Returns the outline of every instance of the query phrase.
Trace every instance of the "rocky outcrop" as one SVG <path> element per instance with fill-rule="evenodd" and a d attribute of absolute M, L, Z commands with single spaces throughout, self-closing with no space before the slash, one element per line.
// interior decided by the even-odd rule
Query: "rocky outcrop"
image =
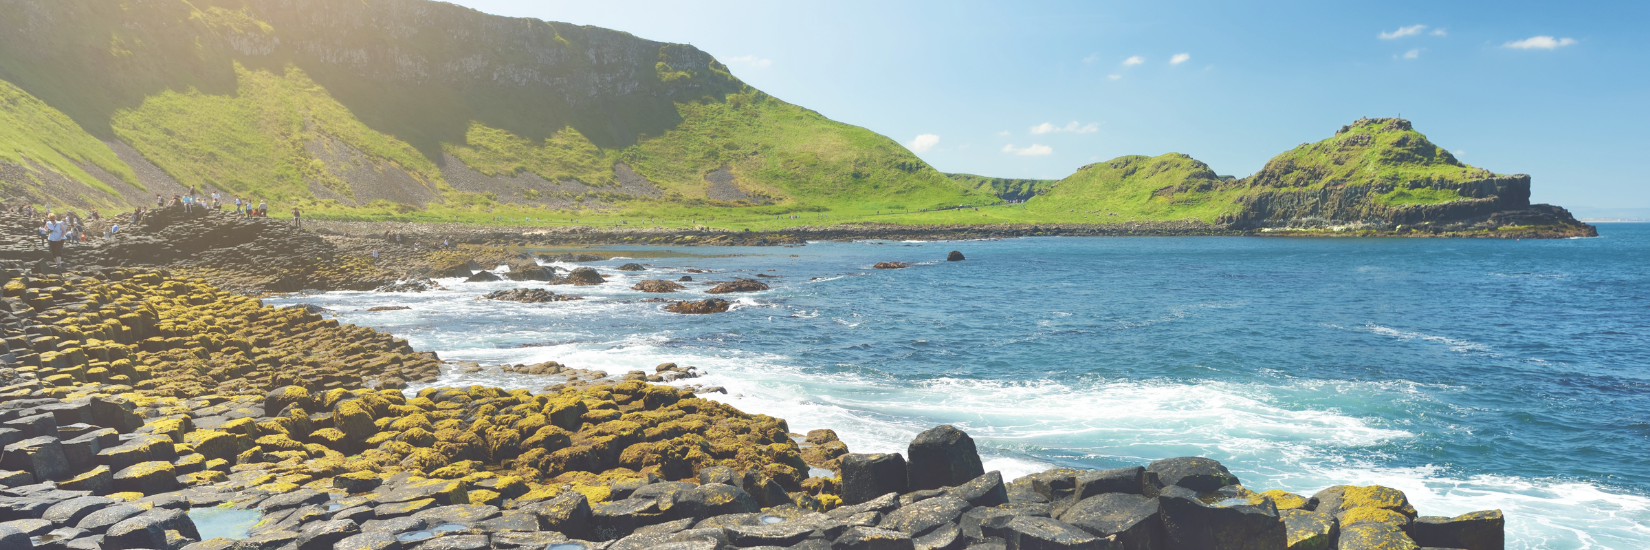
<path fill-rule="evenodd" d="M 873 268 L 878 269 L 901 269 L 910 267 L 911 264 L 904 262 L 891 261 L 889 262 L 880 262 L 873 265 Z"/>
<path fill-rule="evenodd" d="M 705 292 L 712 294 L 719 294 L 739 292 L 752 292 L 768 290 L 769 286 L 767 284 L 751 279 L 737 279 L 734 281 L 718 284 Z"/>
<path fill-rule="evenodd" d="M 1241 197 L 1242 211 L 1218 220 L 1234 228 L 1248 230 L 1279 227 L 1312 228 L 1354 225 L 1388 229 L 1406 226 L 1413 228 L 1431 227 L 1460 229 L 1483 228 L 1491 229 L 1509 225 L 1535 225 L 1584 226 L 1562 208 L 1546 205 L 1530 205 L 1529 200 L 1531 179 L 1526 175 L 1514 175 L 1464 182 L 1429 182 L 1422 187 L 1405 187 L 1447 190 L 1460 194 L 1464 199 L 1437 204 L 1413 205 L 1386 205 L 1377 198 L 1400 188 L 1395 185 L 1365 185 L 1293 190 L 1269 190 Z"/>
<path fill-rule="evenodd" d="M 668 293 L 683 290 L 685 287 L 675 282 L 664 280 L 645 280 L 638 283 L 631 288 L 634 290 L 651 293 Z"/>
<path fill-rule="evenodd" d="M 731 302 L 723 299 L 712 298 L 700 301 L 680 301 L 667 304 L 664 309 L 670 312 L 682 314 L 706 314 L 726 312 L 731 306 Z"/>
<path fill-rule="evenodd" d="M 543 289 L 531 288 L 517 288 L 492 292 L 483 296 L 484 299 L 493 300 L 512 301 L 526 303 L 542 303 L 564 301 L 579 300 L 583 298 L 578 296 L 559 295 Z"/>

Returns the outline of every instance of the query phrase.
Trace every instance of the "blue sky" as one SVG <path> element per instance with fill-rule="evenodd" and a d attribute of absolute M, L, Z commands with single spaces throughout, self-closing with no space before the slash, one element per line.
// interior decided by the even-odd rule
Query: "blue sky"
<path fill-rule="evenodd" d="M 1649 167 L 1640 162 L 1650 150 L 1650 31 L 1650 3 L 1418 2 L 1349 3 L 1345 2 L 877 2 L 457 0 L 483 12 L 613 28 L 653 40 L 690 43 L 728 64 L 740 79 L 779 98 L 897 139 L 940 170 L 1006 177 L 1061 178 L 1083 165 L 1127 154 L 1187 153 L 1225 174 L 1247 176 L 1280 151 L 1324 137 L 1361 116 L 1398 116 L 1470 164 L 1502 173 L 1528 173 L 1534 177 L 1534 200 L 1569 206 L 1650 208 Z"/>

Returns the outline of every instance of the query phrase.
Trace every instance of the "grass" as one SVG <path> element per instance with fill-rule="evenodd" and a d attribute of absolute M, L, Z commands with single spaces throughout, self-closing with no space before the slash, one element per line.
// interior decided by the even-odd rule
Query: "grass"
<path fill-rule="evenodd" d="M 1424 135 L 1411 129 L 1408 122 L 1397 119 L 1361 119 L 1330 138 L 1310 144 L 1304 144 L 1271 159 L 1262 170 L 1248 179 L 1256 185 L 1264 187 L 1316 189 L 1332 186 L 1376 185 L 1394 187 L 1418 188 L 1493 177 L 1494 173 L 1462 163 L 1448 151 L 1431 143 Z M 1434 201 L 1454 200 L 1453 193 L 1412 192 L 1405 195 L 1384 198 L 1398 204 L 1430 204 Z"/>
<path fill-rule="evenodd" d="M 111 125 L 116 134 L 186 187 L 219 188 L 237 196 L 285 202 L 311 198 L 310 181 L 343 195 L 351 196 L 350 186 L 308 151 L 308 144 L 326 134 L 375 158 L 384 159 L 427 183 L 440 182 L 440 173 L 434 163 L 404 142 L 368 128 L 304 73 L 294 67 L 279 75 L 236 65 L 239 85 L 234 95 L 212 95 L 192 89 L 181 92 L 166 91 L 146 99 L 138 108 L 116 112 Z"/>
<path fill-rule="evenodd" d="M 8 82 L 0 81 L 0 160 L 25 166 L 31 161 L 81 182 L 110 195 L 116 195 L 116 191 L 83 170 L 82 164 L 94 165 L 115 175 L 124 181 L 141 188 L 133 171 L 99 140 L 87 133 L 70 118 Z M 96 203 L 114 204 L 110 197 L 84 197 Z"/>
<path fill-rule="evenodd" d="M 723 65 L 689 46 L 646 42 L 622 32 L 541 21 L 501 18 L 446 4 L 423 2 L 412 26 L 341 26 L 340 21 L 397 19 L 364 2 L 329 3 L 329 18 L 237 0 L 131 3 L 110 10 L 104 0 L 56 0 L 46 4 L 0 3 L 0 20 L 30 23 L 0 36 L 0 84 L 0 95 L 0 159 L 29 158 L 105 192 L 110 192 L 75 163 L 93 163 L 135 184 L 135 176 L 97 138 L 119 137 L 186 186 L 222 188 L 232 194 L 298 205 L 317 218 L 515 224 L 714 226 L 759 229 L 842 223 L 977 224 L 1011 223 L 1115 223 L 1195 219 L 1212 222 L 1238 210 L 1245 194 L 1342 185 L 1383 185 L 1376 200 L 1388 205 L 1434 204 L 1461 198 L 1437 187 L 1491 175 L 1461 162 L 1404 124 L 1385 119 L 1359 121 L 1331 138 L 1282 153 L 1249 180 L 1222 180 L 1201 163 L 1183 155 L 1131 156 L 1088 166 L 1059 182 L 940 173 L 891 139 L 769 96 L 736 80 Z M 355 190 L 310 149 L 324 136 L 411 174 L 442 197 L 425 208 L 381 202 L 356 206 L 318 198 L 311 185 L 348 197 Z M 493 196 L 455 191 L 436 168 L 444 153 L 487 175 L 533 173 L 553 181 L 577 180 L 595 187 L 585 208 L 554 210 L 500 202 Z M 622 161 L 663 191 L 658 200 L 620 194 L 612 167 Z M 708 174 L 726 168 L 746 199 L 718 200 L 709 195 Z M 411 77 L 457 66 L 485 67 L 475 75 Z M 391 52 L 406 65 L 343 60 L 351 51 L 376 60 Z M 1002 197 L 1029 202 L 1005 206 Z"/>

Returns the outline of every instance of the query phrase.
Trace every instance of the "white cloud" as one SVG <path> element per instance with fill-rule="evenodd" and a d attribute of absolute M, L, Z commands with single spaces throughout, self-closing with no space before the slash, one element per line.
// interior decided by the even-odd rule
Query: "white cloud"
<path fill-rule="evenodd" d="M 1405 59 L 1415 59 L 1419 57 L 1421 49 L 1413 49 L 1404 53 L 1402 56 Z"/>
<path fill-rule="evenodd" d="M 1171 65 L 1177 65 L 1184 62 L 1189 60 L 1192 57 L 1187 53 L 1182 53 L 1172 56 L 1170 61 Z"/>
<path fill-rule="evenodd" d="M 1459 157 L 1465 156 L 1466 152 L 1463 150 L 1456 150 L 1451 152 L 1453 155 Z"/>
<path fill-rule="evenodd" d="M 760 58 L 754 55 L 745 55 L 747 56 L 733 57 L 728 59 L 728 61 L 743 64 L 753 68 L 766 68 L 772 65 L 772 59 Z"/>
<path fill-rule="evenodd" d="M 1425 25 L 1417 25 L 1403 27 L 1391 32 L 1379 32 L 1378 38 L 1387 40 L 1420 34 L 1429 27 Z"/>
<path fill-rule="evenodd" d="M 939 143 L 940 137 L 934 134 L 922 134 L 917 136 L 910 142 L 905 144 L 913 153 L 922 153 L 929 150 Z"/>
<path fill-rule="evenodd" d="M 1118 74 L 1110 74 L 1107 78 L 1111 80 L 1117 80 L 1122 78 L 1122 75 Z"/>
<path fill-rule="evenodd" d="M 1031 127 L 1030 134 L 1043 134 L 1061 132 L 1079 133 L 1079 134 L 1096 132 L 1098 129 L 1098 123 L 1090 123 L 1086 125 L 1081 125 L 1076 121 L 1071 121 L 1067 125 L 1061 126 L 1057 126 L 1047 122 Z"/>
<path fill-rule="evenodd" d="M 1139 65 L 1145 62 L 1144 58 L 1140 56 L 1131 56 L 1123 61 L 1123 65 L 1128 66 Z"/>
<path fill-rule="evenodd" d="M 1436 36 L 1442 37 L 1447 36 L 1447 31 L 1443 28 L 1438 28 L 1433 30 L 1430 34 Z"/>
<path fill-rule="evenodd" d="M 1052 148 L 1044 145 L 1035 144 L 1022 148 L 1017 148 L 1011 144 L 1003 146 L 1002 152 L 1023 156 L 1040 156 L 1052 154 Z"/>
<path fill-rule="evenodd" d="M 1571 38 L 1555 38 L 1552 36 L 1541 35 L 1521 40 L 1506 42 L 1502 47 L 1513 49 L 1543 49 L 1550 50 L 1565 46 L 1574 45 L 1577 41 Z"/>
<path fill-rule="evenodd" d="M 1095 53 L 1082 59 L 1083 63 L 1093 63 L 1099 60 L 1099 53 Z"/>

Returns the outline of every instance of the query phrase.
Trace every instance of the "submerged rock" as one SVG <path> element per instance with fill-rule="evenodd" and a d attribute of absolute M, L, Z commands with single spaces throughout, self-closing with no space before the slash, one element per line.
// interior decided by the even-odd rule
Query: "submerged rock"
<path fill-rule="evenodd" d="M 873 268 L 878 269 L 901 269 L 910 267 L 911 264 L 904 262 L 890 261 L 892 262 L 880 262 L 873 265 Z"/>

